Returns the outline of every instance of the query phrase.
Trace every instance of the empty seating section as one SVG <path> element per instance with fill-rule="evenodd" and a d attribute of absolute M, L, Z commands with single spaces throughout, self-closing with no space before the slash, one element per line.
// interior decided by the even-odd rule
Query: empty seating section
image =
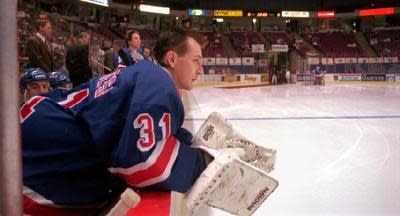
<path fill-rule="evenodd" d="M 361 57 L 365 56 L 362 51 L 353 33 L 337 32 L 329 32 L 327 33 L 315 33 L 303 34 L 304 38 L 308 39 L 311 44 L 316 47 L 327 57 Z"/>
<path fill-rule="evenodd" d="M 378 56 L 387 57 L 395 57 L 400 55 L 400 30 L 383 30 L 379 31 L 369 32 L 365 34 L 370 44 L 375 50 L 376 51 Z"/>
<path fill-rule="evenodd" d="M 211 32 L 202 32 L 203 35 L 206 43 L 205 46 L 202 51 L 204 57 L 224 57 L 226 56 L 226 52 L 225 51 L 224 46 L 221 35 L 219 33 Z"/>
<path fill-rule="evenodd" d="M 284 45 L 284 44 L 288 45 L 292 45 L 294 43 L 294 39 L 286 32 L 266 32 L 262 35 L 272 44 L 279 44 Z"/>
<path fill-rule="evenodd" d="M 294 35 L 290 35 L 286 32 L 264 32 L 263 35 L 271 44 L 274 44 L 287 45 L 291 48 L 292 47 L 297 50 L 297 51 L 300 55 L 304 57 L 316 55 L 316 53 L 311 49 L 308 46 L 303 40 L 302 38 L 296 38 L 298 37 Z"/>
<path fill-rule="evenodd" d="M 304 39 L 296 39 L 294 45 L 293 43 L 293 47 L 297 50 L 300 55 L 304 57 L 311 56 L 316 56 L 317 54 L 314 50 L 310 49 L 308 45 L 302 40 Z"/>
<path fill-rule="evenodd" d="M 237 52 L 239 56 L 246 57 L 254 57 L 254 53 L 252 53 L 252 44 L 262 44 L 264 43 L 260 36 L 255 32 L 232 32 L 228 35 L 231 41 L 233 46 Z"/>

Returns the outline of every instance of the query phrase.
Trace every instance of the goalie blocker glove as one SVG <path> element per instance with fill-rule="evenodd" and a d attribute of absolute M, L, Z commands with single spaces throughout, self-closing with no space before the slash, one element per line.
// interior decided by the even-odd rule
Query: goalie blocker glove
<path fill-rule="evenodd" d="M 185 196 L 187 206 L 194 216 L 200 208 L 204 204 L 221 209 L 236 215 L 245 216 L 252 215 L 255 211 L 275 189 L 278 185 L 278 181 L 270 177 L 267 173 L 273 170 L 277 153 L 274 149 L 270 149 L 259 146 L 240 135 L 233 129 L 231 124 L 224 119 L 219 113 L 212 113 L 202 125 L 194 138 L 194 145 L 204 150 L 215 158 L 202 173 L 190 190 Z"/>
<path fill-rule="evenodd" d="M 216 149 L 207 149 L 207 147 L 199 147 L 210 153 L 215 158 L 203 172 L 192 187 L 189 192 L 185 194 L 186 204 L 192 216 L 197 215 L 199 209 L 205 204 L 228 212 L 240 216 L 247 216 L 252 215 L 255 211 L 267 198 L 275 189 L 278 185 L 278 181 L 268 176 L 266 172 L 251 165 L 239 159 L 245 152 L 239 148 L 231 148 L 215 150 Z"/>
<path fill-rule="evenodd" d="M 250 164 L 267 172 L 273 171 L 276 158 L 276 150 L 262 147 L 247 139 L 242 136 L 233 129 L 231 124 L 224 119 L 220 114 L 215 112 L 210 114 L 206 121 L 202 125 L 194 138 L 194 146 L 205 146 L 211 148 L 217 149 L 228 148 L 242 148 L 245 150 L 245 154 L 241 156 L 241 160 Z"/>

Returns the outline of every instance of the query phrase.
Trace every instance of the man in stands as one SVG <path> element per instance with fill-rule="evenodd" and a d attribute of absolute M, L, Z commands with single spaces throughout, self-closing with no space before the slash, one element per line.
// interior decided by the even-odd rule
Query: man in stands
<path fill-rule="evenodd" d="M 46 72 L 39 68 L 29 68 L 24 71 L 20 78 L 20 84 L 21 92 L 24 101 L 28 101 L 31 97 L 36 95 L 48 93 L 49 91 L 49 85 L 48 76 Z"/>
<path fill-rule="evenodd" d="M 114 61 L 114 68 L 116 68 L 121 65 L 128 66 L 135 64 L 135 63 L 144 59 L 142 51 L 140 50 L 141 42 L 141 38 L 139 32 L 134 30 L 128 30 L 125 36 L 125 39 L 126 47 L 122 48 L 115 54 Z"/>
<path fill-rule="evenodd" d="M 151 56 L 151 51 L 149 47 L 144 47 L 143 50 L 143 55 L 144 59 L 148 60 Z"/>
<path fill-rule="evenodd" d="M 40 11 L 37 15 L 37 19 L 40 20 L 50 20 L 48 14 L 46 12 L 42 11 Z"/>
<path fill-rule="evenodd" d="M 191 25 L 191 21 L 189 17 L 188 16 L 184 16 L 183 18 L 182 16 L 182 22 L 181 20 L 182 24 L 182 28 L 186 29 L 190 29 L 192 27 Z"/>
<path fill-rule="evenodd" d="M 144 59 L 151 62 L 156 63 L 156 61 L 153 56 L 150 48 L 145 46 L 144 48 L 143 46 L 143 55 Z"/>
<path fill-rule="evenodd" d="M 30 215 L 97 215 L 127 187 L 144 188 L 171 191 L 186 192 L 206 166 L 205 158 L 206 154 L 199 149 L 191 147 L 192 134 L 182 127 L 185 116 L 182 102 L 177 89 L 191 90 L 199 74 L 203 72 L 201 47 L 202 39 L 197 33 L 180 29 L 169 29 L 162 33 L 155 46 L 154 55 L 161 67 L 148 61 L 141 61 L 131 66 L 101 77 L 97 77 L 65 94 L 64 97 L 53 97 L 53 91 L 47 95 L 33 97 L 30 103 L 25 103 L 21 108 L 20 114 L 22 132 L 24 213 Z"/>
<path fill-rule="evenodd" d="M 111 73 L 114 69 L 113 63 L 114 55 L 112 47 L 112 42 L 108 40 L 106 40 L 103 42 L 103 46 L 102 48 L 104 52 L 104 62 L 103 60 L 104 66 L 104 73 L 107 74 Z"/>
<path fill-rule="evenodd" d="M 37 28 L 37 33 L 28 39 L 25 51 L 29 59 L 28 67 L 35 68 L 40 68 L 47 72 L 50 72 L 54 70 L 54 54 L 52 46 L 50 41 L 53 33 L 52 26 L 49 20 L 45 19 L 39 19 L 35 24 L 36 30 Z"/>
<path fill-rule="evenodd" d="M 89 63 L 89 55 L 90 33 L 84 31 L 79 34 L 78 42 L 72 46 L 68 48 L 66 58 L 66 65 L 72 82 L 74 87 L 86 82 L 92 77 L 92 72 Z"/>

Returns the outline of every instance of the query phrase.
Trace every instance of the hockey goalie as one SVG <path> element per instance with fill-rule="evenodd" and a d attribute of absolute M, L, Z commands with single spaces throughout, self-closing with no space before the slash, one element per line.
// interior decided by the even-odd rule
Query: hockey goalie
<path fill-rule="evenodd" d="M 256 210 L 278 186 L 278 182 L 267 174 L 274 169 L 276 154 L 275 150 L 262 147 L 250 141 L 239 134 L 233 129 L 231 124 L 224 119 L 219 113 L 212 113 L 202 125 L 194 138 L 194 145 L 208 152 L 213 158 L 191 188 L 185 195 L 185 201 L 191 215 L 195 215 L 202 205 L 206 204 L 210 206 L 224 210 L 235 215 L 244 216 L 252 215 Z"/>

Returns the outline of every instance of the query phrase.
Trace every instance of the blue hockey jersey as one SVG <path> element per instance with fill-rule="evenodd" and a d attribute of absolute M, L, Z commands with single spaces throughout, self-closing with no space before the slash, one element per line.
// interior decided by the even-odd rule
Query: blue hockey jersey
<path fill-rule="evenodd" d="M 183 192 L 187 191 L 194 181 L 206 166 L 200 150 L 190 147 L 190 135 L 182 126 L 184 118 L 184 111 L 182 102 L 171 78 L 166 70 L 148 61 L 142 61 L 134 65 L 104 76 L 96 78 L 69 91 L 56 90 L 46 95 L 35 96 L 20 107 L 20 118 L 22 130 L 23 158 L 24 205 L 26 215 L 65 215 L 54 213 L 54 209 L 47 210 L 42 206 L 71 210 L 83 209 L 88 210 L 95 206 L 100 207 L 121 192 L 127 184 L 136 187 L 146 187 Z"/>
<path fill-rule="evenodd" d="M 136 59 L 132 57 L 131 52 L 127 47 L 124 47 L 114 54 L 113 65 L 114 68 L 118 68 L 121 65 L 129 66 L 132 65 L 141 60 L 144 60 L 143 53 L 143 48 L 141 47 L 136 50 L 137 52 L 135 53 L 136 57 Z"/>

